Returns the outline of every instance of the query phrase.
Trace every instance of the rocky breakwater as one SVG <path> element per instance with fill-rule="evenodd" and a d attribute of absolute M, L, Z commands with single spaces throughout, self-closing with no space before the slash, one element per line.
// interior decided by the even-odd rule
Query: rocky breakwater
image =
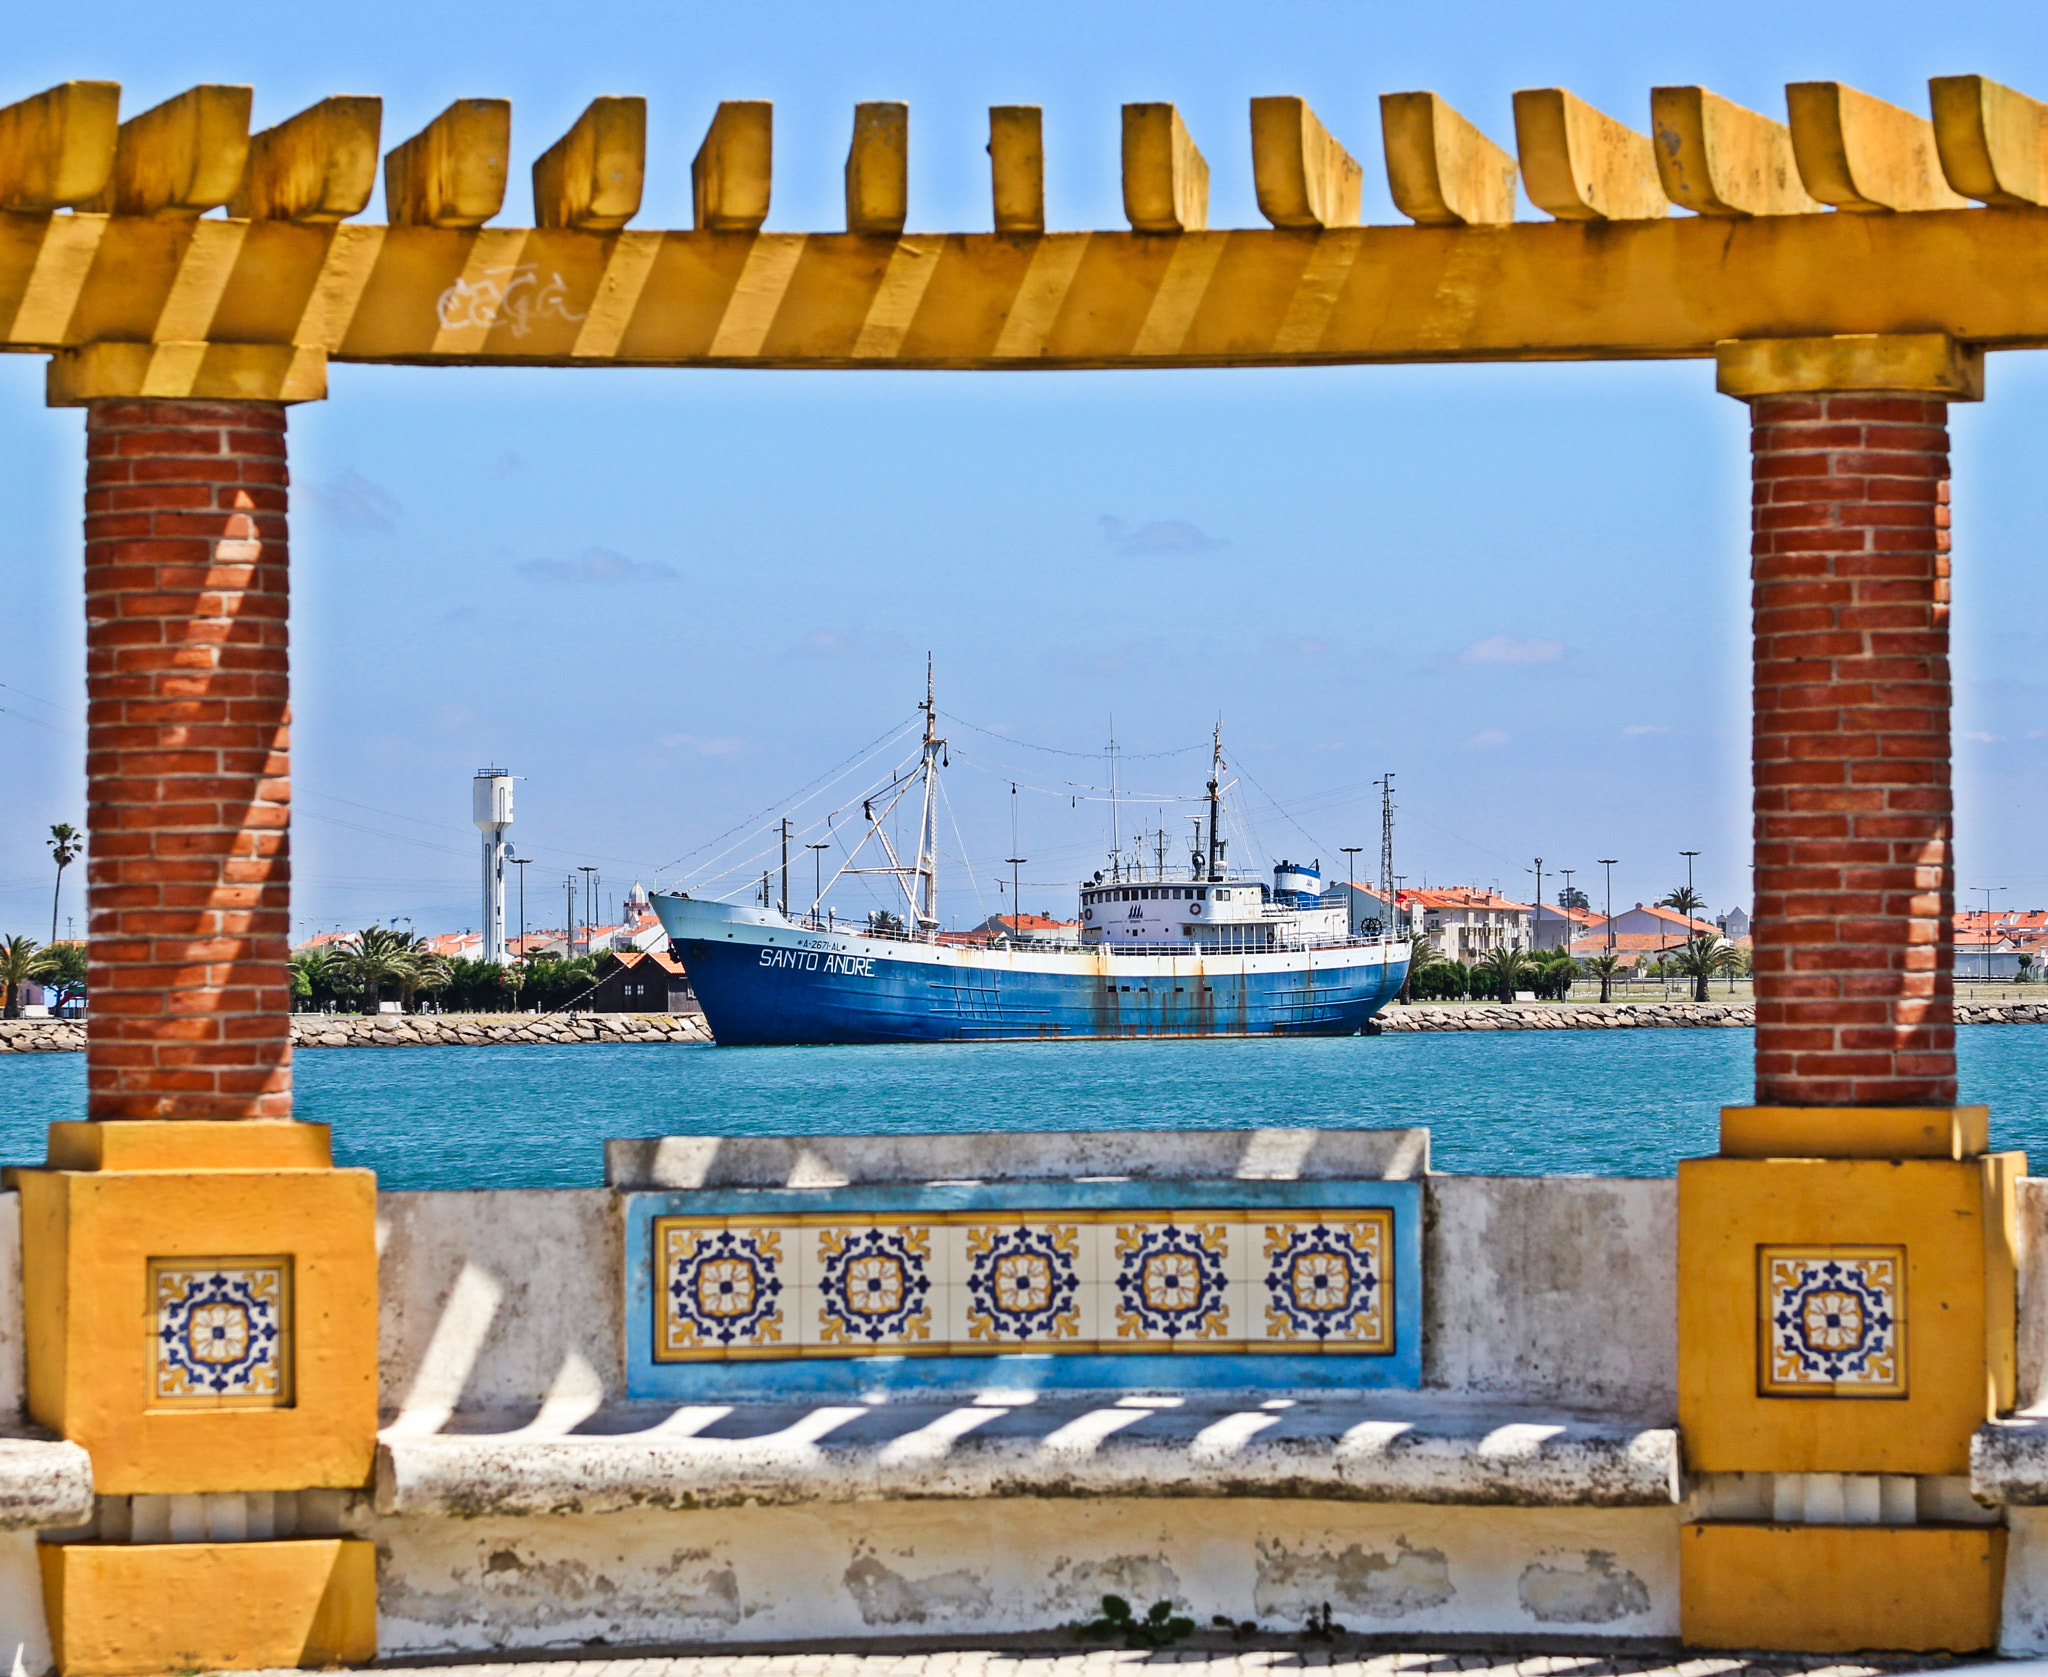
<path fill-rule="evenodd" d="M 712 1039 L 702 1014 L 497 1014 L 463 1015 L 295 1015 L 293 1021 L 293 1043 L 300 1048 L 527 1045 L 593 1043 L 704 1043 Z"/>
<path fill-rule="evenodd" d="M 43 1018 L 0 1021 L 0 1052 L 82 1052 L 85 1047 L 85 1029 L 82 1023 Z"/>
<path fill-rule="evenodd" d="M 1653 1003 L 1536 1003 L 1390 1007 L 1374 1019 L 1383 1032 L 1413 1031 L 1594 1030 L 1641 1028 L 1740 1028 L 1754 1026 L 1753 1006 L 1685 1002 Z"/>

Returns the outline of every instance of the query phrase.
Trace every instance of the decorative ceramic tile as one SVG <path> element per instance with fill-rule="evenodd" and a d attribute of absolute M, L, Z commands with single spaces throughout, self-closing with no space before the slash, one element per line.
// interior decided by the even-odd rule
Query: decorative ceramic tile
<path fill-rule="evenodd" d="M 880 1222 L 807 1228 L 803 1235 L 815 1267 L 816 1333 L 805 1333 L 806 1348 L 863 1352 L 934 1348 L 934 1307 L 942 1301 L 940 1265 L 934 1247 L 934 1226 L 927 1220 L 918 1222 Z"/>
<path fill-rule="evenodd" d="M 1766 1395 L 1899 1398 L 1906 1393 L 1904 1246 L 1759 1247 L 1760 1389 Z"/>
<path fill-rule="evenodd" d="M 1084 1284 L 1095 1278 L 1083 1272 L 1084 1219 L 1038 1222 L 972 1223 L 967 1226 L 964 1249 L 965 1271 L 954 1283 L 963 1294 L 969 1349 L 1054 1349 L 1077 1346 L 1093 1336 Z"/>
<path fill-rule="evenodd" d="M 791 1256 L 786 1249 L 790 1229 L 770 1225 L 684 1217 L 656 1218 L 652 1235 L 662 1285 L 656 1299 L 655 1361 L 719 1360 L 735 1353 L 794 1355 L 784 1296 L 791 1288 Z"/>
<path fill-rule="evenodd" d="M 1135 1378 L 1132 1358 L 1168 1355 L 1191 1365 L 1170 1379 L 1209 1389 L 1414 1386 L 1420 1377 L 1420 1188 L 1416 1183 L 1200 1184 L 1180 1204 L 1154 1186 L 1106 1181 L 1047 1185 L 1042 1199 L 1006 1185 L 951 1182 L 892 1192 L 880 1205 L 856 1187 L 802 1192 L 682 1191 L 628 1197 L 628 1392 L 715 1403 L 734 1393 L 873 1393 L 1021 1386 L 1081 1390 Z M 1371 1358 L 1341 1372 L 1321 1362 L 1331 1352 Z"/>
<path fill-rule="evenodd" d="M 1319 1217 L 1259 1218 L 1249 1223 L 1250 1232 L 1261 1240 L 1262 1271 L 1254 1288 L 1254 1307 L 1263 1309 L 1264 1332 L 1253 1335 L 1270 1347 L 1386 1354 L 1394 1349 L 1392 1298 L 1393 1213 L 1385 1210 L 1364 1210 Z"/>
<path fill-rule="evenodd" d="M 1243 1222 L 1196 1213 L 1177 1219 L 1171 1214 L 1142 1220 L 1112 1219 L 1103 1226 L 1104 1317 L 1100 1331 L 1104 1348 L 1152 1350 L 1209 1344 L 1242 1337 L 1241 1329 L 1233 1331 L 1228 1263 L 1233 1246 L 1243 1242 Z"/>
<path fill-rule="evenodd" d="M 152 1400 L 155 1407 L 274 1408 L 292 1405 L 291 1260 L 287 1257 L 149 1259 L 148 1272 L 154 1327 Z"/>

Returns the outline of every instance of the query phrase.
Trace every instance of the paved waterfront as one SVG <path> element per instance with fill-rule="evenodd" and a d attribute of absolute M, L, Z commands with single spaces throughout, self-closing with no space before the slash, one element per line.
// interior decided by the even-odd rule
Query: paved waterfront
<path fill-rule="evenodd" d="M 1698 1656 L 1439 1651 L 1375 1652 L 1334 1647 L 1173 1648 L 1164 1650 L 1078 1649 L 1068 1646 L 950 1649 L 887 1647 L 833 1651 L 652 1654 L 604 1659 L 521 1658 L 499 1663 L 459 1663 L 445 1659 L 379 1662 L 379 1672 L 455 1673 L 459 1677 L 1098 1677 L 1170 1667 L 1194 1677 L 1261 1677 L 1303 1670 L 1335 1677 L 1433 1677 L 1481 1673 L 1481 1677 L 1870 1677 L 1946 1668 L 1974 1673 L 1984 1670 L 1941 1655 L 1860 1657 L 1777 1655 Z M 2031 1668 L 2017 1663 L 2001 1668 L 2017 1675 Z"/>

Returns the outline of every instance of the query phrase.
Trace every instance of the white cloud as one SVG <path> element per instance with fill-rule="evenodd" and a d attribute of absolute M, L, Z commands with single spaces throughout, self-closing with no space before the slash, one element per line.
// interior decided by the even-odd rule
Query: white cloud
<path fill-rule="evenodd" d="M 637 562 L 610 550 L 590 547 L 571 561 L 539 560 L 525 562 L 518 567 L 521 574 L 531 579 L 559 583 L 608 585 L 625 582 L 674 579 L 676 572 L 666 564 Z"/>
<path fill-rule="evenodd" d="M 739 755 L 746 747 L 745 739 L 729 736 L 721 736 L 706 738 L 685 734 L 662 736 L 660 743 L 668 748 L 690 750 L 701 756 L 715 758 L 729 758 Z"/>
<path fill-rule="evenodd" d="M 1487 728 L 1466 740 L 1463 745 L 1463 749 L 1489 749 L 1505 745 L 1511 741 L 1513 735 L 1499 728 Z"/>
<path fill-rule="evenodd" d="M 2005 737 L 1986 732 L 1964 731 L 1959 734 L 1962 739 L 1982 743 L 2002 743 Z"/>
<path fill-rule="evenodd" d="M 1185 520 L 1153 521 L 1134 526 L 1121 518 L 1103 514 L 1098 521 L 1104 538 L 1121 556 L 1136 556 L 1204 551 L 1226 545 Z"/>
<path fill-rule="evenodd" d="M 1459 663 L 1511 665 L 1555 662 L 1564 659 L 1566 649 L 1563 642 L 1541 638 L 1525 638 L 1502 634 L 1475 642 L 1459 654 Z"/>
<path fill-rule="evenodd" d="M 398 503 L 379 486 L 350 469 L 326 486 L 312 486 L 302 492 L 323 524 L 343 533 L 390 535 L 397 529 Z"/>
<path fill-rule="evenodd" d="M 821 630 L 810 631 L 784 652 L 787 657 L 848 661 L 872 661 L 898 659 L 911 655 L 912 647 L 902 636 L 888 632 Z"/>
<path fill-rule="evenodd" d="M 1625 727 L 1622 731 L 1622 737 L 1629 738 L 1671 733 L 1672 729 L 1666 726 L 1638 724 Z"/>

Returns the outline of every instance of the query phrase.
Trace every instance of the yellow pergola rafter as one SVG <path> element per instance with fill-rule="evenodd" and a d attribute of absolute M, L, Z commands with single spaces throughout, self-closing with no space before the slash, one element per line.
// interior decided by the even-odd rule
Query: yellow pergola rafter
<path fill-rule="evenodd" d="M 251 138 L 247 89 L 201 86 L 117 126 L 113 84 L 72 82 L 0 112 L 0 350 L 54 354 L 54 400 L 134 393 L 303 399 L 323 392 L 326 362 L 995 369 L 1701 357 L 1734 340 L 1938 333 L 1981 348 L 2048 344 L 2048 108 L 1977 76 L 1935 81 L 1930 120 L 1829 82 L 1788 89 L 1789 126 L 1695 88 L 1656 89 L 1646 135 L 1554 88 L 1518 93 L 1512 156 L 1431 94 L 1383 98 L 1384 155 L 1393 197 L 1416 226 L 1357 226 L 1359 165 L 1299 99 L 1254 100 L 1250 135 L 1265 229 L 1208 229 L 1207 162 L 1171 105 L 1127 107 L 1122 164 L 1132 231 L 1043 232 L 1042 149 L 1035 107 L 992 111 L 991 186 L 1002 232 L 902 233 L 909 130 L 904 106 L 862 106 L 847 163 L 847 233 L 763 232 L 772 183 L 772 110 L 758 101 L 722 105 L 693 168 L 697 230 L 633 230 L 645 170 L 644 103 L 601 98 L 533 168 L 535 228 L 496 228 L 508 186 L 509 105 L 463 99 L 382 158 L 391 226 L 354 223 L 372 183 L 381 107 L 367 96 L 332 99 Z M 1517 168 L 1548 220 L 1510 221 Z"/>

